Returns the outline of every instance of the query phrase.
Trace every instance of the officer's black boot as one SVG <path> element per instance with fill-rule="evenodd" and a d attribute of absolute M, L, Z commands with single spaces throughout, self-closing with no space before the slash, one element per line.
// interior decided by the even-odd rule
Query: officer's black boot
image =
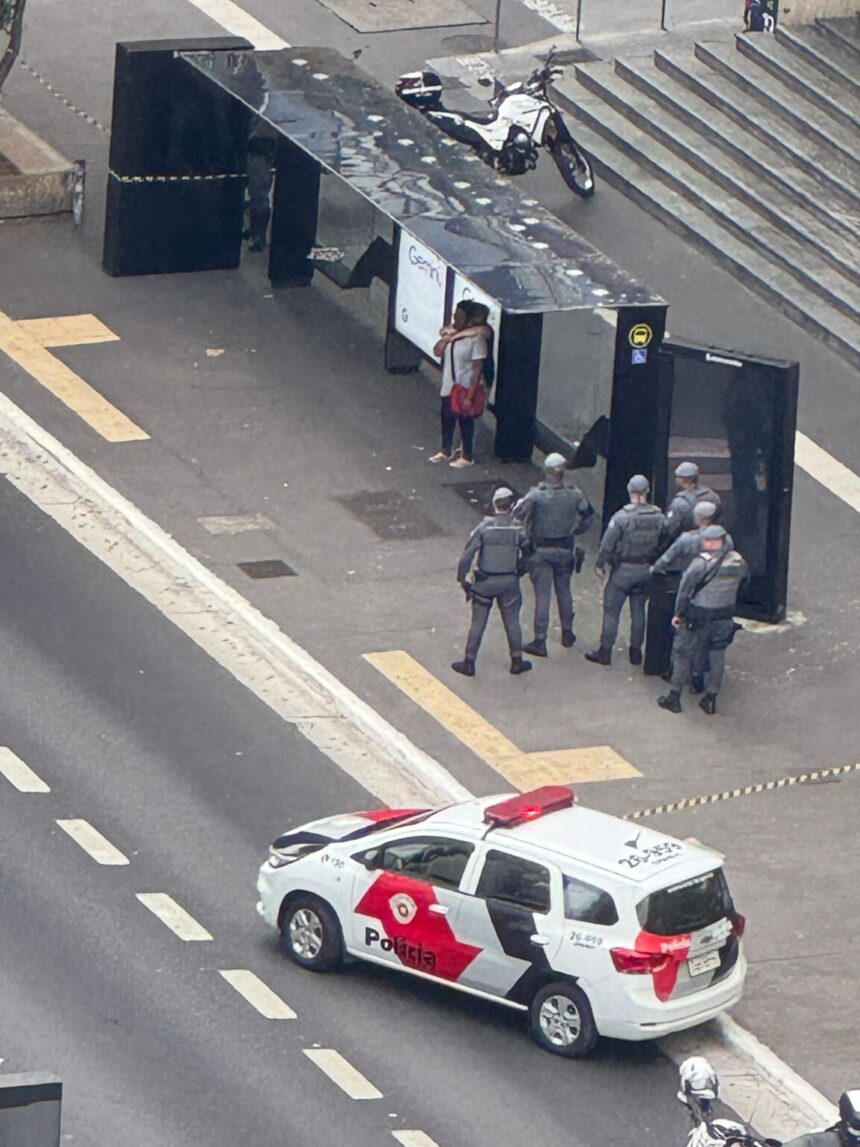
<path fill-rule="evenodd" d="M 629 646 L 629 660 L 632 665 L 637 666 L 642 663 L 642 651 L 640 647 Z"/>
<path fill-rule="evenodd" d="M 586 652 L 585 657 L 588 661 L 608 667 L 611 663 L 611 651 L 598 647 L 597 649 Z"/>
<path fill-rule="evenodd" d="M 561 636 L 561 643 L 564 648 L 571 648 L 576 643 L 576 637 L 572 630 L 564 630 L 563 628 Z"/>
<path fill-rule="evenodd" d="M 716 712 L 716 695 L 711 693 L 706 693 L 699 702 L 699 706 L 707 715 L 714 715 Z"/>
<path fill-rule="evenodd" d="M 691 679 L 690 689 L 693 694 L 700 694 L 704 692 L 705 684 L 704 675 L 693 675 Z"/>
<path fill-rule="evenodd" d="M 533 641 L 523 646 L 523 652 L 540 657 L 548 657 L 546 638 L 540 639 L 536 637 Z"/>
<path fill-rule="evenodd" d="M 510 673 L 513 675 L 518 675 L 532 670 L 532 663 L 524 659 L 521 654 L 512 654 L 511 659 Z"/>
<path fill-rule="evenodd" d="M 465 659 L 464 660 L 455 662 L 451 664 L 451 668 L 456 672 L 469 677 L 475 677 L 475 663 L 473 660 Z"/>
<path fill-rule="evenodd" d="M 657 702 L 658 706 L 672 713 L 681 713 L 682 709 L 680 701 L 680 691 L 672 689 L 668 694 L 658 697 Z"/>

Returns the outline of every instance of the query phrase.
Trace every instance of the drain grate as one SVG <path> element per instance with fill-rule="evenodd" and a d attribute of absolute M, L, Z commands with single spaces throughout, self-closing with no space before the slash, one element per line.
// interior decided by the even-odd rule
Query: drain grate
<path fill-rule="evenodd" d="M 249 577 L 255 579 L 261 579 L 297 576 L 296 571 L 279 559 L 266 559 L 261 560 L 242 562 L 238 563 L 238 568 Z"/>
<path fill-rule="evenodd" d="M 461 482 L 445 484 L 465 501 L 480 515 L 492 514 L 492 501 L 493 495 L 498 488 L 505 487 L 511 489 L 516 496 L 520 497 L 518 490 L 507 479 L 492 479 L 465 483 Z"/>
<path fill-rule="evenodd" d="M 442 535 L 440 527 L 421 510 L 416 501 L 397 490 L 372 492 L 368 491 L 342 497 L 337 500 L 356 518 L 371 529 L 380 538 L 386 540 L 419 540 Z"/>

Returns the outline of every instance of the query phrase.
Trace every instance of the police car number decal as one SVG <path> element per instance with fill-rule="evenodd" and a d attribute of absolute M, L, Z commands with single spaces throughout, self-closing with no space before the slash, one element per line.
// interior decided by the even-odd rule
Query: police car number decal
<path fill-rule="evenodd" d="M 586 933 L 575 929 L 570 932 L 569 938 L 575 946 L 591 949 L 599 948 L 603 945 L 604 939 L 601 935 Z"/>

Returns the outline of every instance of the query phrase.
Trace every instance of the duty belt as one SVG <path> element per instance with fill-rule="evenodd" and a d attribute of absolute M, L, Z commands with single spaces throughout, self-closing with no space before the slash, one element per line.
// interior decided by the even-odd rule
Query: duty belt
<path fill-rule="evenodd" d="M 533 544 L 535 548 L 567 548 L 572 549 L 574 545 L 573 538 L 569 535 L 567 536 L 550 538 L 546 537 L 536 538 Z"/>

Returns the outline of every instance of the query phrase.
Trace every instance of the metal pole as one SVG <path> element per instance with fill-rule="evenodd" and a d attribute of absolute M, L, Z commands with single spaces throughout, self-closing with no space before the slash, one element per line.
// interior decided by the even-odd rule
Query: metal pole
<path fill-rule="evenodd" d="M 576 22 L 575 37 L 577 42 L 580 42 L 580 33 L 582 9 L 583 0 L 577 0 Z"/>
<path fill-rule="evenodd" d="M 496 0 L 493 42 L 492 49 L 495 54 L 498 50 L 499 29 L 501 8 L 502 0 Z"/>
<path fill-rule="evenodd" d="M 660 26 L 661 30 L 666 31 L 666 18 L 667 0 L 662 0 L 661 11 L 661 15 Z"/>

